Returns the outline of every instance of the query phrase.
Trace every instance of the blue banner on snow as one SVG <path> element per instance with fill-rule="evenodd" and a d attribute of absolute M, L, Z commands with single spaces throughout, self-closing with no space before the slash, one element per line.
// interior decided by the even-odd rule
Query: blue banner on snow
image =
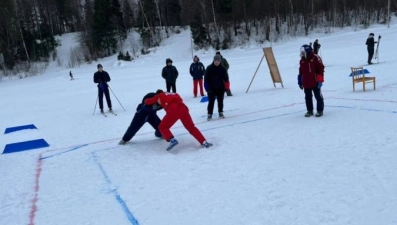
<path fill-rule="evenodd" d="M 5 154 L 19 152 L 27 150 L 37 149 L 38 148 L 49 147 L 49 144 L 43 139 L 36 139 L 38 140 L 33 140 L 22 142 L 8 144 L 6 145 L 2 154 Z"/>
<path fill-rule="evenodd" d="M 37 129 L 37 127 L 33 124 L 28 124 L 30 125 L 25 125 L 13 127 L 7 128 L 6 129 L 4 133 L 5 134 L 13 132 L 22 130 L 27 129 Z"/>

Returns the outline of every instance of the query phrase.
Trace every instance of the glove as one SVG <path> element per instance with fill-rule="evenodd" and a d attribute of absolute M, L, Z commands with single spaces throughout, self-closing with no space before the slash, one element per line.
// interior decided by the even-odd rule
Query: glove
<path fill-rule="evenodd" d="M 297 77 L 299 88 L 303 90 L 302 80 L 302 76 L 300 73 Z"/>
<path fill-rule="evenodd" d="M 100 87 L 102 91 L 104 91 L 106 87 L 107 86 L 105 82 L 101 82 L 103 83 L 100 83 Z"/>
<path fill-rule="evenodd" d="M 226 91 L 230 90 L 230 82 L 225 82 L 224 85 Z"/>
<path fill-rule="evenodd" d="M 209 88 L 209 84 L 205 82 L 204 83 L 204 87 L 206 92 L 209 93 L 210 92 Z"/>
<path fill-rule="evenodd" d="M 302 86 L 302 76 L 300 73 L 297 77 L 299 87 L 300 86 Z"/>
<path fill-rule="evenodd" d="M 317 85 L 317 86 L 319 90 L 322 86 L 322 82 L 318 82 Z"/>
<path fill-rule="evenodd" d="M 324 82 L 324 78 L 323 74 L 317 74 L 316 78 L 317 82 L 319 82 L 323 83 Z"/>

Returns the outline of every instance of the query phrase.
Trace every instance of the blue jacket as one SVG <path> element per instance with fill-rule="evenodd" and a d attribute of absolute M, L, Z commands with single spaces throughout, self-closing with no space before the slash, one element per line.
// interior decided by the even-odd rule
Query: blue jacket
<path fill-rule="evenodd" d="M 203 64 L 199 61 L 192 63 L 189 70 L 190 74 L 193 78 L 193 80 L 199 80 L 203 79 L 204 74 L 205 72 L 205 68 Z"/>

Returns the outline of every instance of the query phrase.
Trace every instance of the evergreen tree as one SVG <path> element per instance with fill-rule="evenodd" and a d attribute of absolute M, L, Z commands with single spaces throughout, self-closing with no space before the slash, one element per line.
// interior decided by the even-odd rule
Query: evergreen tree
<path fill-rule="evenodd" d="M 108 56 L 112 54 L 116 48 L 117 42 L 115 38 L 116 28 L 113 22 L 108 20 L 112 17 L 112 13 L 110 0 L 94 0 L 94 12 L 93 37 L 93 49 L 97 52 L 99 56 Z"/>
<path fill-rule="evenodd" d="M 122 13 L 120 4 L 118 0 L 112 0 L 111 7 L 112 18 L 112 22 L 115 24 L 117 36 L 118 36 L 120 40 L 123 40 L 127 38 L 127 34 L 125 24 L 124 25 L 123 13 Z"/>
<path fill-rule="evenodd" d="M 198 16 L 196 16 L 194 21 L 190 24 L 191 28 L 192 35 L 194 44 L 200 48 L 207 47 L 209 44 L 210 40 L 209 40 L 207 28 L 200 22 L 200 17 Z"/>
<path fill-rule="evenodd" d="M 181 16 L 182 10 L 182 8 L 180 0 L 168 0 L 167 3 L 167 13 L 168 25 L 174 26 L 183 25 L 182 22 Z"/>

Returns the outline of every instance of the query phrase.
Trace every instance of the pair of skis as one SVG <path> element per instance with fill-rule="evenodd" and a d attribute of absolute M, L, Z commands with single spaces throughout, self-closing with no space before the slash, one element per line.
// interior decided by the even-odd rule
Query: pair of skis
<path fill-rule="evenodd" d="M 109 113 L 115 115 L 113 116 L 118 116 L 116 115 L 118 114 L 113 111 L 109 111 Z M 107 113 L 103 112 L 100 113 L 105 117 L 107 117 Z"/>
<path fill-rule="evenodd" d="M 381 36 L 380 34 L 378 37 L 377 45 L 374 56 L 374 59 L 378 59 L 378 63 L 379 61 L 379 47 Z"/>

